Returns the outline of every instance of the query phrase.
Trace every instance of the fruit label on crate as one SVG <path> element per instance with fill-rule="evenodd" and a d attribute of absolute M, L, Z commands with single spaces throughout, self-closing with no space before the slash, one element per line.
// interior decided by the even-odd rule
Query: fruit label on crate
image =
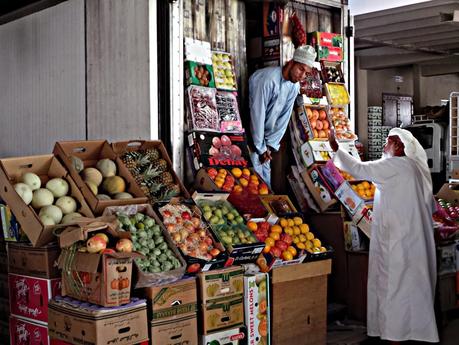
<path fill-rule="evenodd" d="M 269 313 L 269 292 L 268 273 L 259 273 L 259 274 L 244 277 L 244 295 L 246 296 L 245 311 L 245 322 L 247 329 L 247 341 L 248 345 L 255 345 L 261 343 L 268 345 L 270 343 L 269 330 L 270 326 Z"/>
<path fill-rule="evenodd" d="M 9 274 L 10 304 L 10 309 L 12 314 L 36 321 L 46 323 L 48 320 L 48 301 L 53 297 L 60 294 L 61 288 L 61 282 L 60 278 L 48 280 L 18 275 Z"/>
<path fill-rule="evenodd" d="M 203 167 L 236 167 L 243 168 L 251 166 L 247 144 L 246 140 L 244 135 L 236 135 L 215 133 L 197 132 L 192 132 L 189 137 L 189 143 L 191 147 L 194 158 L 194 166 L 196 170 L 198 170 Z"/>

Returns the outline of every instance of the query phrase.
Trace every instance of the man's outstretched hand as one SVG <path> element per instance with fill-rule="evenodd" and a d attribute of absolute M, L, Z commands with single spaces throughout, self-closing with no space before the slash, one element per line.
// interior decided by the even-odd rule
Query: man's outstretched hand
<path fill-rule="evenodd" d="M 336 140 L 334 128 L 330 130 L 329 141 L 330 145 L 333 151 L 336 152 L 338 150 L 339 146 Z"/>

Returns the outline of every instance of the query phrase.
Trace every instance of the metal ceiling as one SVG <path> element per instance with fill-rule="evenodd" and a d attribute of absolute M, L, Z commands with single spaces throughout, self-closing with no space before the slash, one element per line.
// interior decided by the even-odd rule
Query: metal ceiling
<path fill-rule="evenodd" d="M 379 69 L 410 65 L 420 65 L 422 74 L 426 76 L 453 73 L 459 73 L 459 0 L 435 0 L 426 2 L 354 16 L 355 36 L 355 56 L 359 56 L 359 66 L 363 69 Z"/>

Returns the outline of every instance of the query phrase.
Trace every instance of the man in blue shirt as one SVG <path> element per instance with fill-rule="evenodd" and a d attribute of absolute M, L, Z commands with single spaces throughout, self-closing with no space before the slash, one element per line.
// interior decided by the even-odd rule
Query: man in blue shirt
<path fill-rule="evenodd" d="M 249 78 L 249 102 L 251 122 L 250 126 L 252 139 L 251 152 L 251 159 L 255 170 L 271 188 L 271 171 L 270 162 L 272 158 L 271 153 L 279 149 L 281 140 L 285 132 L 289 122 L 295 100 L 299 92 L 300 86 L 299 82 L 305 78 L 307 73 L 311 72 L 316 56 L 314 48 L 310 46 L 301 46 L 296 49 L 292 60 L 282 67 L 268 67 L 257 71 Z"/>

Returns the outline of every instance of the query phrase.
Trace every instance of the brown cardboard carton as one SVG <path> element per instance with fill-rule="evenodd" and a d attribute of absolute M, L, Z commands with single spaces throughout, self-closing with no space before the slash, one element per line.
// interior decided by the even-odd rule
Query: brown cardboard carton
<path fill-rule="evenodd" d="M 145 289 L 146 298 L 151 302 L 152 316 L 152 321 L 161 320 L 161 322 L 175 320 L 182 317 L 185 314 L 196 313 L 197 309 L 197 296 L 196 281 L 195 277 L 190 279 L 184 279 L 173 283 L 149 287 Z"/>
<path fill-rule="evenodd" d="M 226 297 L 210 301 L 202 305 L 201 313 L 202 327 L 202 334 L 207 334 L 221 329 L 241 326 L 244 322 L 244 308 L 243 304 L 244 298 L 241 294 L 240 296 L 226 298 Z"/>
<path fill-rule="evenodd" d="M 148 338 L 148 326 L 146 308 L 146 304 L 144 300 L 133 301 L 127 305 L 109 310 L 92 306 L 85 305 L 79 301 L 66 298 L 57 298 L 49 302 L 49 319 L 48 326 L 50 338 L 74 344 L 87 344 L 108 345 L 112 344 L 123 345 L 131 345 L 141 343 Z"/>
<path fill-rule="evenodd" d="M 31 206 L 26 205 L 19 195 L 16 192 L 13 186 L 25 172 L 31 172 L 36 174 L 40 177 L 43 186 L 51 178 L 57 177 L 65 179 L 69 183 L 70 195 L 77 201 L 78 207 L 77 212 L 87 217 L 93 217 L 93 213 L 86 202 L 78 186 L 68 174 L 66 170 L 53 155 L 43 155 L 39 156 L 0 159 L 0 183 L 3 187 L 0 190 L 0 196 L 9 206 L 13 212 L 21 226 L 23 231 L 27 235 L 33 246 L 42 246 L 54 240 L 53 231 L 57 226 L 47 226 L 43 225 L 37 213 Z"/>
<path fill-rule="evenodd" d="M 113 224 L 106 221 L 117 217 L 107 217 L 105 222 L 99 219 L 87 225 L 76 227 L 69 227 L 60 235 L 59 240 L 62 250 L 58 260 L 59 269 L 62 269 L 62 296 L 70 296 L 82 300 L 109 307 L 121 305 L 130 302 L 130 292 L 132 284 L 132 264 L 133 258 L 142 256 L 134 252 L 130 253 L 119 252 L 100 254 L 75 251 L 71 246 L 79 241 L 83 241 L 87 239 L 90 232 L 103 230 L 114 237 L 118 237 Z"/>
<path fill-rule="evenodd" d="M 120 157 L 124 152 L 129 151 L 135 151 L 144 150 L 152 148 L 155 148 L 159 150 L 163 159 L 167 161 L 169 168 L 169 172 L 173 175 L 175 183 L 179 185 L 181 191 L 181 195 L 187 199 L 191 197 L 189 193 L 173 169 L 172 162 L 166 149 L 162 141 L 135 140 L 137 141 L 126 141 L 116 142 L 111 144 L 114 152 Z"/>
<path fill-rule="evenodd" d="M 61 276 L 56 263 L 60 253 L 60 248 L 55 244 L 50 244 L 43 247 L 32 247 L 31 245 L 24 243 L 20 243 L 10 242 L 8 245 L 8 266 L 9 272 L 24 275 L 28 275 L 43 278 L 55 278 Z"/>
<path fill-rule="evenodd" d="M 197 318 L 196 313 L 192 313 L 172 321 L 163 320 L 159 321 L 155 321 L 151 323 L 151 345 L 174 345 L 179 344 L 196 345 L 198 344 L 197 333 L 198 333 L 197 326 Z"/>
<path fill-rule="evenodd" d="M 244 286 L 243 278 L 244 270 L 240 265 L 228 268 L 206 272 L 199 273 L 198 277 L 201 302 L 206 303 L 213 299 L 218 299 L 224 297 L 233 297 L 242 295 Z"/>
<path fill-rule="evenodd" d="M 313 181 L 307 169 L 300 173 L 300 174 L 305 184 L 312 196 L 314 200 L 317 204 L 322 212 L 326 211 L 328 209 L 332 206 L 337 202 L 336 200 L 325 185 L 321 184 L 319 179 Z"/>
<path fill-rule="evenodd" d="M 115 153 L 106 140 L 94 140 L 92 141 L 65 141 L 56 143 L 53 152 L 62 162 L 82 192 L 88 204 L 96 215 L 100 215 L 107 206 L 118 206 L 130 204 L 135 204 L 146 203 L 147 199 L 120 158 Z M 83 162 L 85 167 L 93 167 L 101 159 L 108 158 L 115 162 L 117 169 L 117 175 L 123 178 L 126 184 L 126 191 L 134 197 L 130 199 L 123 199 L 99 200 L 90 189 L 72 165 L 71 156 L 79 157 Z"/>
<path fill-rule="evenodd" d="M 201 336 L 200 340 L 199 345 L 221 344 L 228 345 L 233 345 L 246 344 L 246 341 L 244 341 L 245 335 L 242 329 L 238 328 L 231 329 L 217 332 Z M 249 345 L 256 344 L 262 344 L 262 342 L 257 343 L 249 343 Z"/>

